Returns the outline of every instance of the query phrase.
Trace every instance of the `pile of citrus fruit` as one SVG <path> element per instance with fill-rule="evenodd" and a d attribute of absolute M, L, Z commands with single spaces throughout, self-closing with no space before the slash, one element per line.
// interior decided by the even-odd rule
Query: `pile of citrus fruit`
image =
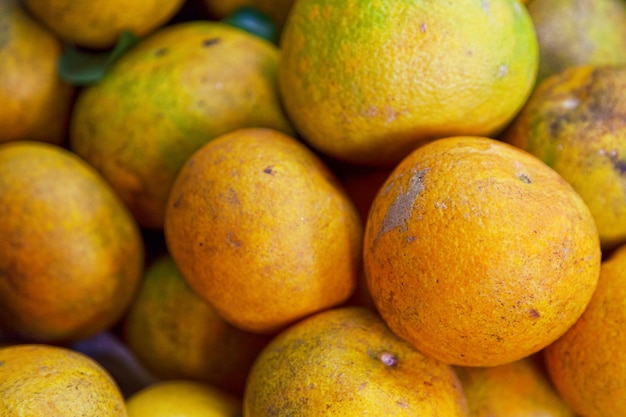
<path fill-rule="evenodd" d="M 626 122 L 626 3 L 621 0 L 374 0 L 195 0 L 139 1 L 0 0 L 0 299 L 0 416 L 261 417 L 267 416 L 602 417 L 622 415 L 626 407 Z"/>

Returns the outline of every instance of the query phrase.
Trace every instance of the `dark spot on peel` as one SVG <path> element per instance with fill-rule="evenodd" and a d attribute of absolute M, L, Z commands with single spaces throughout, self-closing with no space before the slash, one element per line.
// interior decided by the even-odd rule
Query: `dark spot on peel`
<path fill-rule="evenodd" d="M 173 206 L 175 208 L 179 208 L 181 206 L 182 202 L 182 195 L 179 195 L 177 199 L 174 201 Z"/>
<path fill-rule="evenodd" d="M 202 46 L 204 47 L 208 47 L 219 43 L 222 40 L 219 38 L 208 38 L 210 39 L 206 39 L 202 42 Z"/>
<path fill-rule="evenodd" d="M 397 364 L 397 357 L 391 353 L 387 352 L 384 352 L 379 355 L 379 359 L 380 359 L 382 363 L 389 367 L 395 367 Z"/>
<path fill-rule="evenodd" d="M 270 175 L 274 174 L 273 167 L 274 166 L 270 165 L 265 168 L 264 168 L 263 172 L 267 174 L 271 174 Z"/>
<path fill-rule="evenodd" d="M 540 317 L 540 313 L 535 309 L 530 309 L 529 312 L 529 316 L 534 319 L 538 319 Z"/>
<path fill-rule="evenodd" d="M 519 173 L 518 175 L 518 179 L 526 184 L 530 184 L 532 182 L 530 178 L 527 174 L 523 173 Z"/>
<path fill-rule="evenodd" d="M 154 56 L 156 57 L 160 57 L 168 53 L 170 51 L 166 48 L 160 48 L 154 51 Z"/>

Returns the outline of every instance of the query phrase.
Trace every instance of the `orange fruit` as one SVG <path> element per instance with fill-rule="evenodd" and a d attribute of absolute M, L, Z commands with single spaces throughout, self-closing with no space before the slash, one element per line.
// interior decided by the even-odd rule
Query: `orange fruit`
<path fill-rule="evenodd" d="M 166 24 L 184 4 L 184 0 L 169 0 L 165 1 L 149 0 L 99 0 L 87 2 L 78 2 L 71 0 L 25 0 L 24 2 L 29 11 L 58 35 L 64 41 L 85 47 L 94 48 L 110 48 L 115 44 L 121 32 L 127 30 L 140 37 L 148 34 Z"/>
<path fill-rule="evenodd" d="M 87 356 L 67 348 L 48 345 L 25 344 L 4 347 L 0 347 L 0 416 L 39 416 L 56 417 L 79 416 L 127 417 L 124 399 L 116 383 L 104 368 Z"/>
<path fill-rule="evenodd" d="M 318 313 L 290 326 L 273 339 L 261 354 L 251 370 L 243 400 L 243 415 L 259 417 L 282 415 L 317 416 L 328 415 L 345 417 L 370 415 L 377 416 L 468 417 L 466 401 L 457 376 L 450 366 L 424 355 L 394 335 L 376 313 L 366 308 L 342 307 Z"/>
<path fill-rule="evenodd" d="M 214 307 L 224 319 L 242 329 L 254 332 L 271 333 L 303 317 L 344 302 L 354 290 L 361 259 L 362 225 L 358 213 L 333 174 L 317 156 L 296 139 L 271 129 L 251 128 L 237 130 L 214 139 L 195 152 L 183 166 L 171 190 L 165 218 L 165 237 L 171 255 L 190 286 Z"/>
<path fill-rule="evenodd" d="M 568 68 L 583 65 L 626 65 L 626 3 L 622 0 L 534 0 L 528 3 L 528 11 L 536 30 L 539 54 L 539 62 L 537 79 L 539 83 L 547 77 L 558 73 Z"/>
<path fill-rule="evenodd" d="M 544 350 L 546 364 L 551 380 L 560 394 L 575 412 L 586 417 L 620 416 L 626 409 L 626 352 L 624 348 L 626 341 L 624 326 L 626 322 L 626 246 L 622 245 L 603 262 L 597 288 L 587 308 L 579 320 L 560 338 Z"/>
<path fill-rule="evenodd" d="M 251 34 L 222 23 L 206 21 L 192 21 L 169 26 L 144 39 L 119 59 L 100 82 L 82 91 L 77 100 L 70 130 L 70 146 L 73 151 L 88 161 L 109 181 L 143 227 L 161 230 L 168 193 L 179 169 L 192 153 L 212 138 L 239 128 L 257 126 L 273 128 L 289 134 L 293 131 L 280 106 L 276 84 L 278 48 L 268 42 Z"/>
<path fill-rule="evenodd" d="M 532 22 L 525 8 L 516 0 L 435 2 L 423 0 L 409 2 L 397 0 L 369 2 L 338 0 L 295 1 L 283 29 L 280 44 L 279 86 L 286 110 L 296 129 L 309 144 L 321 152 L 345 161 L 371 165 L 393 165 L 416 147 L 434 138 L 456 135 L 490 135 L 504 127 L 522 107 L 534 85 L 538 60 L 537 44 Z"/>
<path fill-rule="evenodd" d="M 169 380 L 156 383 L 148 386 L 130 396 L 126 401 L 128 417 L 236 417 L 241 415 L 241 400 L 217 389 L 210 385 L 194 381 L 182 380 Z"/>
<path fill-rule="evenodd" d="M 212 16 L 218 19 L 222 19 L 231 15 L 239 9 L 245 7 L 252 7 L 259 10 L 267 15 L 278 28 L 281 29 L 295 0 L 202 0 L 202 2 Z"/>
<path fill-rule="evenodd" d="M 467 400 L 471 417 L 527 417 L 531 416 L 552 417 L 576 417 L 555 390 L 547 376 L 531 357 L 526 357 L 517 361 L 493 367 L 454 367 L 455 371 L 461 381 Z"/>
<path fill-rule="evenodd" d="M 269 341 L 267 337 L 243 331 L 224 321 L 209 304 L 192 291 L 169 255 L 165 255 L 154 261 L 148 268 L 143 278 L 141 286 L 122 323 L 125 342 L 143 364 L 160 378 L 171 379 L 190 379 L 208 383 L 218 388 L 240 395 L 243 391 L 246 377 L 253 362 L 261 349 Z"/>
<path fill-rule="evenodd" d="M 0 143 L 18 140 L 34 140 L 60 144 L 65 141 L 70 115 L 74 88 L 61 80 L 57 74 L 57 65 L 62 49 L 61 43 L 51 32 L 34 20 L 24 11 L 20 2 L 13 0 L 2 0 L 0 5 L 0 99 L 2 106 L 0 113 Z"/>
<path fill-rule="evenodd" d="M 135 221 L 114 192 L 99 174 L 84 161 L 64 148 L 41 142 L 16 141 L 0 145 L 0 254 L 0 321 L 28 339 L 47 342 L 77 340 L 111 327 L 118 321 L 133 298 L 141 277 L 144 255 L 142 237 Z"/>
<path fill-rule="evenodd" d="M 626 169 L 626 127 L 623 123 L 623 116 L 626 111 L 626 66 L 581 66 L 567 69 L 545 80 L 539 85 L 517 118 L 502 136 L 504 140 L 535 155 L 555 170 L 572 185 L 588 206 L 595 220 L 603 247 L 612 248 L 626 241 L 626 179 L 623 174 Z"/>
<path fill-rule="evenodd" d="M 397 165 L 374 200 L 365 228 L 364 247 L 364 264 L 369 290 L 377 308 L 392 330 L 426 354 L 447 363 L 464 366 L 494 366 L 520 359 L 540 350 L 561 336 L 582 314 L 597 284 L 601 255 L 598 233 L 589 209 L 570 185 L 554 171 L 534 156 L 508 144 L 486 137 L 451 137 L 437 140 L 419 147 Z"/>

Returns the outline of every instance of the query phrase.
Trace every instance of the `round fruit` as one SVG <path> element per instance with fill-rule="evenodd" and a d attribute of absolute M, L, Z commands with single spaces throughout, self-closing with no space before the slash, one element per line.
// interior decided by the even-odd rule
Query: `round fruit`
<path fill-rule="evenodd" d="M 236 417 L 241 415 L 241 401 L 209 385 L 197 382 L 185 380 L 168 380 L 151 385 L 137 392 L 127 399 L 128 417 Z"/>
<path fill-rule="evenodd" d="M 461 381 L 467 400 L 471 417 L 527 417 L 531 416 L 552 417 L 575 417 L 574 413 L 567 406 L 551 384 L 545 373 L 539 367 L 532 357 L 527 357 L 517 361 L 493 367 L 458 367 L 454 368 Z"/>
<path fill-rule="evenodd" d="M 167 379 L 190 379 L 205 382 L 238 395 L 242 393 L 247 375 L 254 360 L 269 338 L 261 335 L 245 332 L 224 321 L 210 305 L 190 289 L 170 256 L 165 255 L 152 263 L 146 271 L 140 288 L 123 322 L 124 340 L 144 365 L 159 377 Z"/>
<path fill-rule="evenodd" d="M 247 416 L 263 417 L 296 415 L 301 416 L 374 416 L 467 417 L 467 405 L 459 380 L 451 367 L 419 352 L 393 334 L 377 314 L 367 308 L 343 307 L 319 313 L 289 327 L 271 341 L 255 363 L 249 376 L 243 401 L 243 414 Z"/>
<path fill-rule="evenodd" d="M 598 280 L 601 256 L 598 233 L 589 209 L 572 187 L 553 170 L 532 155 L 500 141 L 481 137 L 451 137 L 434 141 L 415 150 L 396 167 L 375 198 L 366 224 L 364 244 L 364 265 L 370 294 L 382 316 L 394 332 L 409 341 L 419 350 L 446 363 L 468 366 L 493 366 L 517 360 L 540 350 L 561 336 L 580 316 L 589 302 Z"/>
<path fill-rule="evenodd" d="M 66 42 L 89 48 L 108 48 L 113 46 L 122 31 L 130 31 L 137 36 L 144 36 L 155 30 L 166 23 L 184 5 L 184 0 L 169 0 L 165 1 L 149 0 L 98 0 L 86 2 L 67 0 L 25 0 L 24 2 L 29 11 L 51 29 Z"/>
<path fill-rule="evenodd" d="M 626 3 L 622 0 L 533 0 L 528 3 L 528 11 L 536 31 L 539 50 L 538 82 L 571 67 L 583 65 L 619 65 L 626 64 Z"/>
<path fill-rule="evenodd" d="M 90 358 L 73 350 L 57 346 L 24 344 L 4 347 L 0 348 L 0 416 L 36 416 L 57 417 L 78 416 L 127 417 L 126 409 L 123 397 L 117 385 L 104 368 Z"/>
<path fill-rule="evenodd" d="M 269 127 L 291 134 L 292 129 L 279 104 L 276 83 L 278 49 L 267 41 L 223 23 L 204 21 L 193 21 L 169 26 L 144 39 L 120 59 L 100 82 L 85 89 L 77 100 L 70 133 L 70 148 L 97 168 L 118 193 L 142 226 L 161 230 L 168 193 L 179 169 L 192 153 L 212 138 L 239 128 L 256 126 Z"/>
<path fill-rule="evenodd" d="M 194 153 L 182 168 L 171 191 L 165 218 L 165 236 L 171 255 L 192 288 L 213 306 L 225 320 L 245 330 L 271 333 L 309 314 L 344 302 L 354 291 L 361 260 L 362 226 L 358 213 L 332 173 L 319 158 L 301 143 L 291 137 L 270 129 L 252 128 L 238 130 L 214 139 Z"/>
<path fill-rule="evenodd" d="M 62 81 L 57 74 L 57 64 L 61 51 L 62 44 L 52 33 L 31 18 L 23 9 L 19 1 L 11 0 L 2 0 L 0 4 L 0 100 L 3 108 L 0 112 L 0 143 L 18 140 L 34 140 L 60 144 L 65 141 L 70 114 L 70 108 L 74 90 L 72 86 Z"/>
<path fill-rule="evenodd" d="M 537 88 L 515 121 L 503 135 L 504 140 L 535 155 L 555 170 L 572 185 L 588 206 L 595 220 L 603 247 L 612 248 L 626 241 L 626 178 L 624 174 L 626 167 L 626 126 L 623 121 L 626 110 L 626 67 L 601 66 L 583 66 L 568 69 L 545 80 Z"/>
<path fill-rule="evenodd" d="M 17 141 L 0 145 L 0 256 L 0 320 L 26 337 L 40 341 L 63 341 L 87 337 L 111 326 L 119 319 L 133 298 L 141 276 L 144 254 L 142 238 L 135 221 L 109 186 L 89 165 L 75 155 L 60 147 L 40 142 Z"/>
<path fill-rule="evenodd" d="M 455 135 L 490 135 L 504 127 L 524 104 L 535 82 L 538 58 L 536 38 L 532 22 L 524 6 L 516 0 L 460 0 L 449 2 L 387 0 L 374 2 L 335 0 L 311 0 L 294 2 L 282 33 L 279 86 L 286 110 L 299 133 L 315 148 L 338 159 L 373 165 L 394 164 L 416 147 L 433 138 Z"/>
<path fill-rule="evenodd" d="M 560 394 L 575 412 L 586 417 L 620 416 L 626 408 L 626 339 L 624 328 L 626 321 L 626 246 L 621 246 L 603 263 L 597 288 L 587 308 L 580 319 L 568 330 L 566 334 L 545 349 L 546 364 L 551 379 Z"/>

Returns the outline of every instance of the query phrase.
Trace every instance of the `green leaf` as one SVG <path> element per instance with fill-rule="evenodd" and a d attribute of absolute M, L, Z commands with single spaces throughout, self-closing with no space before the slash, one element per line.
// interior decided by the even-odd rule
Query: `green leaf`
<path fill-rule="evenodd" d="M 84 86 L 96 83 L 103 77 L 111 66 L 125 53 L 130 49 L 139 41 L 139 37 L 128 31 L 124 31 L 120 35 L 115 46 L 110 51 L 102 52 L 93 52 L 82 50 L 72 45 L 65 47 L 58 64 L 58 71 L 60 78 L 74 85 L 80 86 Z"/>
<path fill-rule="evenodd" d="M 222 20 L 224 22 L 238 28 L 246 31 L 269 41 L 277 45 L 279 36 L 277 28 L 268 15 L 255 8 L 244 6 L 238 9 L 229 16 Z"/>

